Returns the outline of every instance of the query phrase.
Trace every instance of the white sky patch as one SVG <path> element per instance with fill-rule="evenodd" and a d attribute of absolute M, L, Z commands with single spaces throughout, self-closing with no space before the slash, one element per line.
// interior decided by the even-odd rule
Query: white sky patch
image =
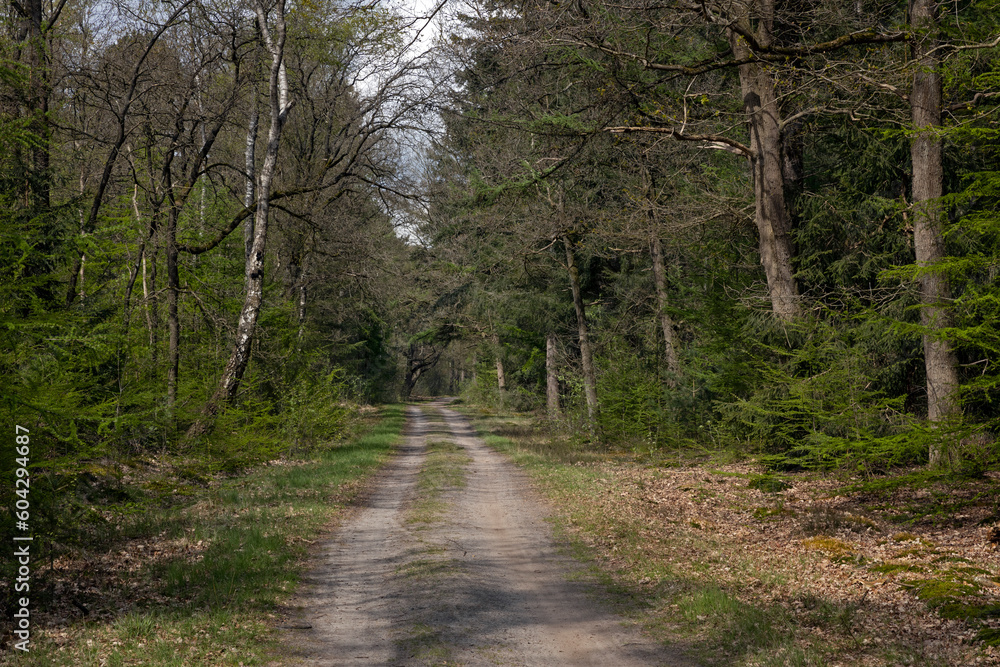
<path fill-rule="evenodd" d="M 442 79 L 451 79 L 450 73 L 445 72 L 439 57 L 435 57 L 434 50 L 446 29 L 447 10 L 456 0 L 391 0 L 382 6 L 403 19 L 406 34 L 401 34 L 402 48 L 399 53 L 385 53 L 385 60 L 372 70 L 373 76 L 363 76 L 357 88 L 363 96 L 376 94 L 383 82 L 383 75 L 392 76 L 398 67 L 412 67 L 413 86 L 450 87 L 451 83 L 444 83 Z M 429 144 L 429 134 L 442 132 L 444 128 L 439 116 L 434 102 L 427 105 L 418 127 L 396 129 L 398 145 L 397 168 L 401 170 L 401 177 L 413 187 L 417 186 L 422 179 L 424 155 Z M 397 235 L 411 244 L 423 243 L 418 234 L 419 220 L 428 203 L 417 199 L 412 199 L 387 211 L 392 219 Z M 394 62 L 394 67 L 385 68 L 386 62 Z"/>

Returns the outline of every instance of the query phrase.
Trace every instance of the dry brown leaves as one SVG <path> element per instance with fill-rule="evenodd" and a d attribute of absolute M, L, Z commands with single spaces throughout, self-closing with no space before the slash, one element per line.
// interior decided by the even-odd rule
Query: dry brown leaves
<path fill-rule="evenodd" d="M 791 488 L 770 494 L 748 487 L 747 483 L 761 471 L 750 465 L 728 465 L 712 471 L 702 468 L 655 468 L 629 463 L 595 464 L 604 490 L 599 496 L 600 511 L 624 524 L 638 525 L 644 555 L 668 564 L 679 576 L 721 585 L 750 603 L 783 605 L 792 615 L 801 613 L 805 595 L 856 607 L 857 648 L 850 661 L 854 664 L 881 664 L 879 646 L 890 643 L 915 648 L 924 659 L 950 665 L 1000 665 L 1000 649 L 973 642 L 977 631 L 963 620 L 944 619 L 914 594 L 913 582 L 958 575 L 977 584 L 976 604 L 1000 604 L 1000 550 L 990 540 L 996 478 L 958 492 L 943 488 L 897 491 L 878 497 L 838 495 L 845 481 L 790 475 Z M 982 502 L 968 504 L 955 514 L 900 525 L 889 520 L 904 508 L 930 502 L 946 493 L 963 493 Z M 586 538 L 612 567 L 628 565 L 618 555 L 620 540 L 611 536 Z M 1000 619 L 992 618 L 986 626 L 1000 627 Z"/>
<path fill-rule="evenodd" d="M 74 622 L 83 619 L 90 621 L 110 621 L 136 608 L 171 605 L 177 602 L 158 593 L 159 584 L 148 576 L 151 567 L 177 560 L 198 562 L 209 545 L 206 541 L 186 538 L 169 539 L 162 534 L 150 538 L 130 540 L 120 543 L 116 549 L 100 553 L 76 551 L 71 555 L 60 557 L 40 568 L 40 578 L 47 583 L 46 602 L 34 612 L 36 625 L 52 630 L 51 635 L 57 643 L 67 636 L 65 629 Z"/>

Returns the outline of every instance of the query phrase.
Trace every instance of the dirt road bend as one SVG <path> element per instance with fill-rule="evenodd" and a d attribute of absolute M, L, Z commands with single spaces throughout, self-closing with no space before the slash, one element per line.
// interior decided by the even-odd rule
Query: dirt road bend
<path fill-rule="evenodd" d="M 423 408 L 409 406 L 407 437 L 397 456 L 382 473 L 374 492 L 324 547 L 297 600 L 298 619 L 286 642 L 294 665 L 490 665 L 638 667 L 652 665 L 694 665 L 680 655 L 644 637 L 588 595 L 586 585 L 566 577 L 580 567 L 556 552 L 542 505 L 532 497 L 526 476 L 479 440 L 468 421 L 441 400 Z"/>

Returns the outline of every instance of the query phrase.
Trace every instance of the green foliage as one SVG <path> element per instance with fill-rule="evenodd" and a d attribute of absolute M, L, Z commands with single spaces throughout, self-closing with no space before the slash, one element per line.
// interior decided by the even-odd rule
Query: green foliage
<path fill-rule="evenodd" d="M 657 369 L 627 350 L 605 350 L 599 361 L 599 372 L 598 391 L 602 401 L 599 422 L 600 432 L 610 439 L 648 448 L 662 446 L 669 441 L 669 436 L 676 436 L 676 428 L 667 409 L 671 398 Z"/>
<path fill-rule="evenodd" d="M 765 458 L 771 465 L 816 468 L 846 467 L 867 471 L 918 462 L 926 457 L 927 441 L 914 436 L 915 423 L 903 411 L 904 400 L 886 378 L 878 376 L 873 357 L 881 353 L 877 319 L 858 318 L 858 328 L 846 327 L 844 321 L 815 319 L 768 332 L 759 331 L 758 344 L 750 349 L 754 357 L 749 367 L 757 377 L 753 391 L 728 401 L 716 402 L 725 434 L 755 452 L 770 455 Z"/>
<path fill-rule="evenodd" d="M 264 664 L 273 651 L 273 616 L 301 578 L 306 553 L 305 544 L 314 541 L 356 494 L 359 482 L 376 470 L 399 442 L 405 420 L 401 406 L 387 406 L 374 425 L 335 444 L 304 454 L 297 465 L 266 466 L 234 479 L 222 479 L 210 485 L 201 484 L 182 502 L 119 503 L 104 509 L 114 521 L 105 528 L 102 540 L 92 539 L 86 546 L 91 553 L 117 553 L 130 538 L 158 544 L 160 540 L 179 540 L 188 546 L 130 573 L 122 589 L 108 591 L 114 600 L 126 595 L 133 604 L 137 589 L 149 596 L 128 611 L 109 609 L 109 613 L 123 612 L 106 624 L 82 624 L 74 630 L 80 640 L 61 646 L 32 638 L 32 650 L 17 663 L 42 666 L 91 664 L 89 645 L 98 644 L 110 655 L 109 664 L 210 665 Z M 187 642 L 183 651 L 178 650 L 180 640 Z M 169 476 L 161 481 L 176 484 Z"/>
<path fill-rule="evenodd" d="M 298 448 L 315 446 L 323 442 L 338 439 L 349 424 L 352 408 L 347 402 L 348 389 L 346 375 L 341 369 L 332 371 L 325 377 L 316 378 L 310 377 L 304 378 L 285 391 L 285 411 L 288 416 L 284 424 L 284 439 L 290 447 Z"/>
<path fill-rule="evenodd" d="M 752 478 L 748 483 L 748 488 L 755 489 L 768 493 L 778 493 L 791 488 L 791 484 L 780 479 L 769 475 L 760 475 Z"/>

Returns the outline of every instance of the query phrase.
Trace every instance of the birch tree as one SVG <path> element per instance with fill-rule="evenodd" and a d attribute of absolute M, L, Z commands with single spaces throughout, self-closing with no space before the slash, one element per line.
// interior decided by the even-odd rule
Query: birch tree
<path fill-rule="evenodd" d="M 292 105 L 285 61 L 286 23 L 286 0 L 277 0 L 271 13 L 261 0 L 255 0 L 253 6 L 262 43 L 271 60 L 268 80 L 270 123 L 263 160 L 257 184 L 257 202 L 253 220 L 253 240 L 250 252 L 246 259 L 245 276 L 245 296 L 237 327 L 235 343 L 216 390 L 204 408 L 202 417 L 192 425 L 187 434 L 188 439 L 203 435 L 210 427 L 209 420 L 213 419 L 226 402 L 232 401 L 236 395 L 250 360 L 251 349 L 263 299 L 264 267 L 271 199 L 271 190 L 277 164 L 282 132 Z"/>

